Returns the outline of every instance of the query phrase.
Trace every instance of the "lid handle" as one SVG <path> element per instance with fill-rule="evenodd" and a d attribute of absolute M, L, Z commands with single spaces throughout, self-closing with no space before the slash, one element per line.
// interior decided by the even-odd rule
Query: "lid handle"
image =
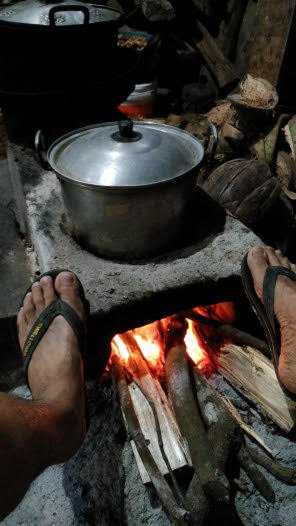
<path fill-rule="evenodd" d="M 53 27 L 57 25 L 56 22 L 56 14 L 58 13 L 65 12 L 63 13 L 72 12 L 79 12 L 83 14 L 83 20 L 82 24 L 85 25 L 89 25 L 90 21 L 90 15 L 88 7 L 84 5 L 71 5 L 63 4 L 61 5 L 53 6 L 49 11 L 49 25 Z"/>
<path fill-rule="evenodd" d="M 118 123 L 119 131 L 116 132 L 111 135 L 112 139 L 118 142 L 135 142 L 139 141 L 142 137 L 142 134 L 134 130 L 134 124 L 132 120 L 130 119 L 126 119 L 128 120 L 120 121 Z"/>

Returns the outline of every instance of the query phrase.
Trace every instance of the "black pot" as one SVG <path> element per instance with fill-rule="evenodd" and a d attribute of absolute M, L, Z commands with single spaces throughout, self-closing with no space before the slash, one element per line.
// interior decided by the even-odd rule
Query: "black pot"
<path fill-rule="evenodd" d="M 94 72 L 100 69 L 102 81 L 109 56 L 116 48 L 118 36 L 118 29 L 124 21 L 122 13 L 116 9 L 76 0 L 57 5 L 52 1 L 24 0 L 15 4 L 0 9 L 0 39 L 1 43 L 0 58 L 0 93 L 20 93 L 28 91 L 39 91 L 43 89 L 49 91 L 58 84 L 62 87 L 71 85 L 71 83 L 82 84 L 91 79 Z"/>
<path fill-rule="evenodd" d="M 134 50 L 118 48 L 112 59 L 109 75 L 102 81 L 94 78 L 82 85 L 63 89 L 58 84 L 55 90 L 49 91 L 41 91 L 33 93 L 24 93 L 16 95 L 0 95 L 0 104 L 4 114 L 9 137 L 14 142 L 22 142 L 27 141 L 31 145 L 37 129 L 41 128 L 49 139 L 49 143 L 58 136 L 68 131 L 98 121 L 114 120 L 118 119 L 112 115 L 120 103 L 127 98 L 134 88 L 134 72 L 141 58 Z"/>

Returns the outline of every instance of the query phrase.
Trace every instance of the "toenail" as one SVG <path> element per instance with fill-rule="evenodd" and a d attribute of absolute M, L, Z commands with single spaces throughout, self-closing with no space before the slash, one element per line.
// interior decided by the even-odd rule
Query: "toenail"
<path fill-rule="evenodd" d="M 53 279 L 49 276 L 45 276 L 40 279 L 40 283 L 43 285 L 51 284 L 52 280 Z"/>
<path fill-rule="evenodd" d="M 76 282 L 76 278 L 74 274 L 70 272 L 64 272 L 60 274 L 61 279 L 63 283 L 71 285 L 75 283 Z"/>

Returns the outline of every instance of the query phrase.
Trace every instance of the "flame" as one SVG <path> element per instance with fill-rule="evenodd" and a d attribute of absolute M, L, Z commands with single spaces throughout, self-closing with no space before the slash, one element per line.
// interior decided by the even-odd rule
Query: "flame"
<path fill-rule="evenodd" d="M 130 354 L 128 348 L 121 338 L 120 335 L 116 335 L 113 339 L 111 343 L 111 347 L 113 352 L 125 363 L 127 363 L 129 359 Z"/>
<path fill-rule="evenodd" d="M 182 316 L 176 317 L 172 316 L 130 331 L 124 335 L 117 334 L 113 339 L 111 343 L 112 351 L 109 366 L 112 361 L 112 356 L 116 355 L 121 361 L 123 366 L 133 375 L 132 360 L 135 350 L 133 342 L 155 374 L 160 377 L 163 373 L 163 368 L 165 361 L 165 351 L 170 340 L 167 336 L 175 325 L 177 320 L 179 325 L 177 333 L 181 339 L 185 344 L 187 353 L 193 363 L 203 374 L 209 375 L 214 370 L 214 366 L 209 355 L 208 350 L 214 351 L 214 339 L 210 345 L 213 329 L 207 325 L 203 325 L 202 321 L 182 318 Z M 234 303 L 226 302 L 215 305 L 197 307 L 191 310 L 204 317 L 209 317 L 220 321 L 229 323 L 234 320 L 235 316 Z M 187 324 L 187 329 L 185 333 L 185 324 Z"/>
<path fill-rule="evenodd" d="M 222 302 L 217 304 L 208 306 L 201 306 L 191 309 L 198 314 L 205 317 L 217 320 L 218 321 L 230 324 L 234 323 L 236 318 L 235 309 L 233 302 Z"/>
<path fill-rule="evenodd" d="M 187 353 L 193 362 L 199 370 L 203 370 L 206 362 L 210 361 L 209 360 L 206 354 L 206 352 L 202 345 L 202 343 L 198 336 L 198 334 L 195 330 L 194 321 L 187 319 L 188 328 L 184 338 Z"/>
<path fill-rule="evenodd" d="M 136 341 L 143 355 L 147 362 L 149 362 L 152 366 L 156 367 L 161 358 L 161 347 L 155 342 L 146 340 L 145 338 L 135 332 L 134 334 L 134 338 Z"/>

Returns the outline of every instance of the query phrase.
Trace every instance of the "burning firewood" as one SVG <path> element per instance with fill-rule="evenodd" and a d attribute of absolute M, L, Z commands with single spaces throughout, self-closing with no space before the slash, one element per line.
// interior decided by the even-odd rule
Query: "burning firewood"
<path fill-rule="evenodd" d="M 296 404 L 285 396 L 278 382 L 272 362 L 255 349 L 250 347 L 242 347 L 231 344 L 225 344 L 221 349 L 219 354 L 215 356 L 215 361 L 218 371 L 233 385 L 237 388 L 263 412 L 277 424 L 284 431 L 289 432 L 294 428 L 296 416 Z"/>
<path fill-rule="evenodd" d="M 212 454 L 211 446 L 200 414 L 194 397 L 189 374 L 189 369 L 186 354 L 185 345 L 178 344 L 168 350 L 166 361 L 166 379 L 168 391 L 180 429 L 183 435 L 187 439 L 191 456 L 193 466 L 197 474 L 203 490 L 207 496 L 216 501 L 221 502 L 228 502 L 229 498 L 229 484 L 223 472 L 218 468 L 218 464 Z M 194 481 L 195 487 L 198 486 Z"/>
<path fill-rule="evenodd" d="M 155 461 L 148 447 L 147 442 L 142 432 L 140 424 L 134 409 L 124 371 L 118 359 L 113 359 L 113 369 L 117 384 L 121 405 L 126 421 L 127 429 L 131 437 L 135 442 L 138 451 L 153 484 L 164 507 L 175 524 L 179 526 L 184 526 L 188 524 L 189 514 L 181 505 L 177 503 L 175 496 L 159 470 Z"/>
<path fill-rule="evenodd" d="M 206 377 L 215 367 L 235 386 L 247 390 L 244 394 L 256 401 L 276 420 L 287 428 L 292 408 L 279 387 L 271 362 L 261 354 L 250 347 L 242 347 L 229 343 L 231 336 L 255 343 L 256 339 L 235 329 L 229 324 L 235 321 L 235 310 L 232 304 L 225 303 L 217 306 L 195 308 L 191 311 L 170 317 L 115 337 L 112 343 L 111 365 L 115 375 L 123 414 L 127 430 L 143 482 L 152 482 L 163 505 L 174 524 L 200 526 L 207 523 L 210 517 L 213 503 L 230 515 L 233 511 L 230 505 L 230 495 L 239 467 L 243 470 L 263 497 L 271 503 L 275 500 L 274 490 L 258 466 L 262 467 L 278 479 L 290 485 L 296 484 L 296 471 L 277 462 L 264 442 L 243 420 L 238 411 L 227 398 L 216 391 Z M 175 469 L 185 465 L 193 467 L 186 472 L 187 489 L 179 487 Z M 251 448 L 246 443 L 245 432 L 266 451 Z M 171 485 L 165 480 L 166 474 L 171 478 Z M 266 351 L 264 344 L 259 339 L 258 344 Z M 225 333 L 220 331 L 221 327 L 226 327 Z"/>
<path fill-rule="evenodd" d="M 227 469 L 230 458 L 230 453 L 233 457 L 234 452 L 240 448 L 242 442 L 243 432 L 229 412 L 226 410 L 225 406 L 215 392 L 204 379 L 200 373 L 195 369 L 193 373 L 196 387 L 197 397 L 205 424 L 206 422 L 208 439 L 210 442 L 213 454 L 220 469 L 224 473 Z"/>
<path fill-rule="evenodd" d="M 197 395 L 200 407 L 208 427 L 208 435 L 212 448 L 212 450 L 221 470 L 227 472 L 230 465 L 236 458 L 257 489 L 266 500 L 273 503 L 275 498 L 272 488 L 262 473 L 258 470 L 256 458 L 251 456 L 244 444 L 244 439 L 243 432 L 236 419 L 234 419 L 232 413 L 226 410 L 226 407 L 222 400 L 215 391 L 195 369 L 194 376 L 197 391 Z M 265 456 L 258 454 L 258 458 L 265 460 Z M 274 463 L 271 460 L 270 464 Z"/>

